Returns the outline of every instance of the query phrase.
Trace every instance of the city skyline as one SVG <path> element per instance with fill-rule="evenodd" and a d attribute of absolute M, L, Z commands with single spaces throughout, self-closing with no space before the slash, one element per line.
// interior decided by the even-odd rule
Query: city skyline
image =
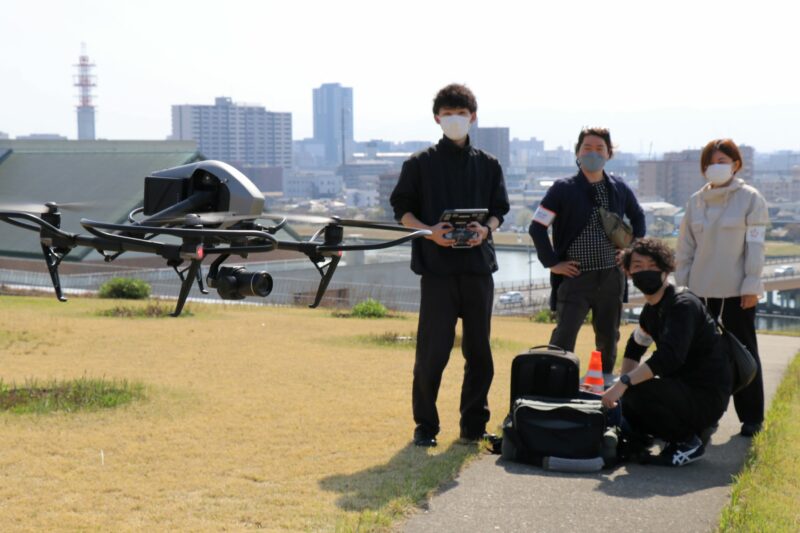
<path fill-rule="evenodd" d="M 437 89 L 450 82 L 466 82 L 477 94 L 481 127 L 510 127 L 510 137 L 544 139 L 547 149 L 571 146 L 581 126 L 599 124 L 609 127 L 618 150 L 634 153 L 653 154 L 699 147 L 712 138 L 729 136 L 762 152 L 800 149 L 799 137 L 790 133 L 800 118 L 800 99 L 789 53 L 797 47 L 793 36 L 796 7 L 775 2 L 727 2 L 723 7 L 678 1 L 663 9 L 627 0 L 598 4 L 584 1 L 561 6 L 509 2 L 490 8 L 479 2 L 459 2 L 459 10 L 415 1 L 374 9 L 375 3 L 348 1 L 334 5 L 322 2 L 287 3 L 236 1 L 222 5 L 208 1 L 131 4 L 9 0 L 0 24 L 0 48 L 6 52 L 0 68 L 0 130 L 13 136 L 52 132 L 76 139 L 76 95 L 71 81 L 83 41 L 97 74 L 97 137 L 109 139 L 165 139 L 170 133 L 170 106 L 210 101 L 220 96 L 292 113 L 294 140 L 313 137 L 311 90 L 325 83 L 339 83 L 354 90 L 354 135 L 356 140 L 436 140 L 441 134 L 431 115 L 431 101 Z"/>

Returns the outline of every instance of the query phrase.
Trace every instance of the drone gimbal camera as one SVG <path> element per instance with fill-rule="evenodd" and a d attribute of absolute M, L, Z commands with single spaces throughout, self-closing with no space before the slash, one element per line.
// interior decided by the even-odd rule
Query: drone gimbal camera
<path fill-rule="evenodd" d="M 275 234 L 285 226 L 290 217 L 264 212 L 264 196 L 245 175 L 226 163 L 208 160 L 154 172 L 145 178 L 143 205 L 130 212 L 127 223 L 112 223 L 81 219 L 81 224 L 90 235 L 66 232 L 61 229 L 61 214 L 58 204 L 51 202 L 30 208 L 0 208 L 0 220 L 38 233 L 43 255 L 58 299 L 65 302 L 58 271 L 61 261 L 77 246 L 94 248 L 109 262 L 128 251 L 149 253 L 161 256 L 176 272 L 181 280 L 181 287 L 173 317 L 179 315 L 195 281 L 201 292 L 207 293 L 203 283 L 202 262 L 207 257 L 216 256 L 209 269 L 206 283 L 224 299 L 241 299 L 254 296 L 266 297 L 272 292 L 273 280 L 268 272 L 248 272 L 244 266 L 222 266 L 231 255 L 247 258 L 250 253 L 265 253 L 281 249 L 301 252 L 309 258 L 321 277 L 311 308 L 319 305 L 343 253 L 347 251 L 389 248 L 429 234 L 428 230 L 415 230 L 392 224 L 334 217 L 301 217 L 304 221 L 323 226 L 306 241 L 279 240 Z M 380 229 L 403 233 L 399 238 L 366 244 L 344 244 L 344 234 L 347 227 Z M 166 236 L 176 237 L 179 243 L 156 240 Z M 259 220 L 270 221 L 265 226 Z M 180 268 L 187 261 L 189 266 Z"/>

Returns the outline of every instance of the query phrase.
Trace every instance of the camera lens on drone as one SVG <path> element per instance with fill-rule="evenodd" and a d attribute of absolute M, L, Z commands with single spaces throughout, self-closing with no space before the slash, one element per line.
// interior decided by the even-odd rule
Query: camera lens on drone
<path fill-rule="evenodd" d="M 248 272 L 245 267 L 241 266 L 221 267 L 218 272 L 208 278 L 209 286 L 217 289 L 219 296 L 223 299 L 230 299 L 237 300 L 242 299 L 248 296 L 256 296 L 265 297 L 270 294 L 273 286 L 273 281 L 271 275 L 265 271 L 255 272 Z"/>
<path fill-rule="evenodd" d="M 265 271 L 257 272 L 247 272 L 243 270 L 236 273 L 236 276 L 240 293 L 245 296 L 256 296 L 265 297 L 270 294 L 273 286 L 273 281 L 271 275 Z"/>

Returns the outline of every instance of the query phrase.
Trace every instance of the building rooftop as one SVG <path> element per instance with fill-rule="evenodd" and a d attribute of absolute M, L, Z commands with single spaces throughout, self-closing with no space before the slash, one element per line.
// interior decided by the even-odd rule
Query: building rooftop
<path fill-rule="evenodd" d="M 126 221 L 128 213 L 143 202 L 144 178 L 154 171 L 181 165 L 203 159 L 194 141 L 80 141 L 10 140 L 0 139 L 0 199 L 6 204 L 54 201 L 58 203 L 88 203 L 87 207 L 77 212 L 70 211 L 62 213 L 62 228 L 67 231 L 85 233 L 79 222 L 83 218 L 112 222 Z M 36 233 L 3 223 L 0 227 L 0 255 L 17 256 L 42 256 Z M 68 257 L 72 259 L 81 259 L 90 253 L 91 249 L 77 248 Z"/>

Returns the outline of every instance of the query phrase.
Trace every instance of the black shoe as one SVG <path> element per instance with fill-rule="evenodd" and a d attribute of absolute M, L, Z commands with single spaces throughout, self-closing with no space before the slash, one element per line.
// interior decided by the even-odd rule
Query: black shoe
<path fill-rule="evenodd" d="M 717 431 L 719 427 L 718 423 L 713 424 L 713 425 L 706 428 L 699 433 L 699 437 L 704 447 L 707 446 L 710 441 L 713 434 Z"/>
<path fill-rule="evenodd" d="M 498 438 L 497 435 L 485 432 L 478 434 L 470 434 L 462 433 L 460 437 L 457 441 L 457 443 L 462 444 L 472 444 L 485 441 L 493 442 L 494 440 Z"/>
<path fill-rule="evenodd" d="M 649 450 L 654 444 L 654 439 L 651 435 L 635 430 L 628 424 L 624 424 L 624 427 L 620 429 L 619 449 L 621 457 L 625 460 L 631 459 L 635 461 L 640 456 L 649 455 Z"/>
<path fill-rule="evenodd" d="M 686 442 L 674 442 L 668 443 L 659 455 L 650 463 L 666 466 L 684 466 L 699 459 L 704 454 L 705 448 L 700 438 L 696 435 Z"/>
<path fill-rule="evenodd" d="M 742 423 L 741 430 L 740 434 L 745 437 L 751 437 L 761 431 L 761 422 L 757 423 Z"/>
<path fill-rule="evenodd" d="M 437 447 L 437 441 L 435 437 L 425 433 L 418 431 L 414 433 L 413 442 L 415 446 L 422 447 Z"/>

